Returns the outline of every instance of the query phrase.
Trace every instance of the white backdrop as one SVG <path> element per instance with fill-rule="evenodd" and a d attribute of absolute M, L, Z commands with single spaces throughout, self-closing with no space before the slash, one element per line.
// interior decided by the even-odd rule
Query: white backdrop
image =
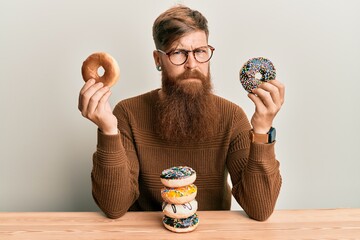
<path fill-rule="evenodd" d="M 113 87 L 112 106 L 122 99 L 144 93 L 160 86 L 160 75 L 155 68 L 152 57 L 154 47 L 151 31 L 153 22 L 160 13 L 177 3 L 182 3 L 201 11 L 209 20 L 210 36 L 209 43 L 216 48 L 211 64 L 215 93 L 241 105 L 250 118 L 254 109 L 252 102 L 248 99 L 238 80 L 238 73 L 243 63 L 251 57 L 264 56 L 272 60 L 277 69 L 278 79 L 287 86 L 286 101 L 274 124 L 278 132 L 276 149 L 277 157 L 281 163 L 283 185 L 276 208 L 281 209 L 360 207 L 360 158 L 359 153 L 360 135 L 359 80 L 360 54 L 360 2 L 355 0 L 255 1 L 230 0 L 226 1 L 180 1 L 170 0 L 118 1 L 70 0 L 56 1 L 34 0 L 0 0 L 0 120 L 0 211 L 99 211 L 92 199 L 90 176 L 92 165 L 92 157 L 96 144 L 96 127 L 81 116 L 77 109 L 78 92 L 83 84 L 80 71 L 83 60 L 91 53 L 97 51 L 107 51 L 118 60 L 121 70 L 121 80 Z M 239 209 L 237 203 L 233 201 L 233 209 Z"/>

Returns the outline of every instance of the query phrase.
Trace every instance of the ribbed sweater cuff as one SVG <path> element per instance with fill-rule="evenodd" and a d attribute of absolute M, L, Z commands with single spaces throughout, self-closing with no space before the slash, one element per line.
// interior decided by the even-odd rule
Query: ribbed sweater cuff
<path fill-rule="evenodd" d="M 119 133 L 115 135 L 107 135 L 103 134 L 98 128 L 97 134 L 98 136 L 98 141 L 97 146 L 98 150 L 99 150 L 110 153 L 115 153 L 123 150 L 123 146 L 122 146 L 120 133 Z"/>
<path fill-rule="evenodd" d="M 269 144 L 251 143 L 250 152 L 250 158 L 254 161 L 261 162 L 266 161 L 270 161 L 268 160 L 274 161 L 275 159 L 275 142 Z"/>

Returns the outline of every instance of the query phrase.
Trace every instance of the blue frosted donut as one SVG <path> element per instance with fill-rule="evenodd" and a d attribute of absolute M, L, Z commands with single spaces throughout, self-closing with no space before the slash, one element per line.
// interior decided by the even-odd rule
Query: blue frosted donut
<path fill-rule="evenodd" d="M 190 176 L 194 174 L 195 172 L 192 168 L 185 166 L 177 166 L 167 169 L 163 170 L 160 176 L 162 178 L 166 179 L 170 179 L 185 178 Z"/>
<path fill-rule="evenodd" d="M 253 58 L 247 61 L 243 66 L 240 71 L 240 81 L 245 90 L 249 92 L 253 92 L 251 91 L 256 88 L 262 83 L 271 80 L 275 79 L 276 75 L 276 71 L 274 66 L 271 61 L 265 58 L 261 57 L 256 57 L 258 58 Z"/>
<path fill-rule="evenodd" d="M 176 232 L 188 232 L 192 231 L 196 229 L 199 223 L 199 219 L 196 213 L 187 218 L 177 219 L 179 218 L 172 218 L 165 215 L 163 218 L 163 223 L 165 227 L 171 231 Z"/>
<path fill-rule="evenodd" d="M 196 179 L 196 173 L 191 167 L 183 166 L 177 166 L 167 169 L 163 170 L 160 176 L 161 181 L 166 187 L 173 188 L 183 187 L 192 184 Z"/>

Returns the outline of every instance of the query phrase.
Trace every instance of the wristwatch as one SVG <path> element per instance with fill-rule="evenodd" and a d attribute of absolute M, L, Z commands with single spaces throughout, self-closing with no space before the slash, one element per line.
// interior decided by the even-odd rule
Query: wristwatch
<path fill-rule="evenodd" d="M 272 127 L 271 127 L 268 133 L 264 134 L 255 133 L 252 129 L 251 132 L 251 142 L 262 143 L 273 143 L 275 141 L 276 135 L 276 129 Z"/>

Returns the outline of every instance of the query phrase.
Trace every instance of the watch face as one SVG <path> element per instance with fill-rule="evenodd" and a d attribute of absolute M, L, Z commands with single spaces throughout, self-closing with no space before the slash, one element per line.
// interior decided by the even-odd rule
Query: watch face
<path fill-rule="evenodd" d="M 271 128 L 268 133 L 268 141 L 269 143 L 273 143 L 275 141 L 276 137 L 276 129 L 272 127 Z"/>

